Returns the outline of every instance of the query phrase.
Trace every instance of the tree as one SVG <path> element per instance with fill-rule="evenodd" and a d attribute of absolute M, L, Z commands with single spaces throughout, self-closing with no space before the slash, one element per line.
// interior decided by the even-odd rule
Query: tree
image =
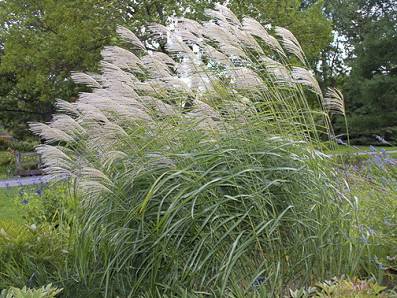
<path fill-rule="evenodd" d="M 332 39 L 331 31 L 332 29 L 332 23 L 325 16 L 323 12 L 323 1 L 282 0 L 270 0 L 266 1 L 260 0 L 245 1 L 241 0 L 232 0 L 229 5 L 238 16 L 248 15 L 255 18 L 262 23 L 271 23 L 278 26 L 286 27 L 296 36 L 300 43 L 312 68 L 316 65 L 319 60 L 321 50 L 327 47 L 330 43 Z"/>
<path fill-rule="evenodd" d="M 39 120 L 44 121 L 48 120 L 53 110 L 53 103 L 56 98 L 70 99 L 77 95 L 77 90 L 69 77 L 72 70 L 94 70 L 100 57 L 100 51 L 103 45 L 110 43 L 111 34 L 114 30 L 116 17 L 113 11 L 105 1 L 96 0 L 84 1 L 26 0 L 7 0 L 0 2 L 0 46 L 2 50 L 0 69 L 0 118 L 3 125 L 15 133 L 23 132 L 27 121 Z"/>
<path fill-rule="evenodd" d="M 253 0 L 249 1 L 239 0 L 229 0 L 228 7 L 240 18 L 247 16 L 253 17 L 264 24 L 271 24 L 285 27 L 294 33 L 299 41 L 300 41 L 309 61 L 314 66 L 319 59 L 319 55 L 321 50 L 328 46 L 331 41 L 331 34 L 332 24 L 325 16 L 323 12 L 323 1 L 313 0 Z M 217 3 L 223 4 L 225 0 L 183 0 L 179 1 L 169 0 L 138 0 L 136 1 L 120 1 L 119 4 L 120 9 L 126 12 L 129 17 L 128 24 L 134 28 L 138 28 L 144 25 L 148 22 L 156 22 L 165 23 L 169 17 L 176 15 L 181 15 L 188 18 L 201 19 L 205 18 L 205 9 L 211 8 Z"/>
<path fill-rule="evenodd" d="M 335 28 L 345 39 L 344 44 L 345 61 L 351 70 L 349 76 L 345 78 L 343 85 L 349 115 L 350 129 L 353 139 L 357 143 L 367 144 L 376 142 L 376 134 L 390 141 L 397 142 L 397 28 L 396 24 L 397 18 L 397 7 L 394 0 L 353 0 L 343 1 L 344 9 L 341 9 L 342 1 L 338 0 L 333 0 L 328 3 L 331 12 L 335 17 Z"/>

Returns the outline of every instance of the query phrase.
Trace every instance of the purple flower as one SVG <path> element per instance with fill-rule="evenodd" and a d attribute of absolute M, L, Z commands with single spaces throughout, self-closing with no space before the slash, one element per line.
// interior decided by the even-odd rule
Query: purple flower
<path fill-rule="evenodd" d="M 24 199 L 22 200 L 21 201 L 21 202 L 22 205 L 26 205 L 30 202 L 28 200 Z"/>
<path fill-rule="evenodd" d="M 375 163 L 378 167 L 382 167 L 382 169 L 384 165 L 383 160 L 381 157 L 382 156 L 377 155 L 374 157 L 374 161 Z"/>
<path fill-rule="evenodd" d="M 38 188 L 35 193 L 39 196 L 42 196 L 43 192 L 42 188 Z"/>
<path fill-rule="evenodd" d="M 369 148 L 370 151 L 372 152 L 376 152 L 376 148 L 375 147 L 371 145 Z"/>

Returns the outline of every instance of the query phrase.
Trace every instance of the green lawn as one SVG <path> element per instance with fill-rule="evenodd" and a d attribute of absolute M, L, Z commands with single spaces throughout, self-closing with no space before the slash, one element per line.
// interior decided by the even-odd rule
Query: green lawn
<path fill-rule="evenodd" d="M 5 221 L 14 220 L 18 222 L 22 220 L 22 209 L 18 204 L 19 188 L 14 188 L 6 189 L 0 188 L 0 221 L 5 220 Z M 0 179 L 5 179 L 11 176 L 13 170 L 12 155 L 7 151 L 0 151 Z"/>
<path fill-rule="evenodd" d="M 20 188 L 14 188 L 6 189 L 0 188 L 0 221 L 10 221 L 21 222 L 23 214 L 23 209 L 19 199 L 20 195 L 19 194 Z"/>

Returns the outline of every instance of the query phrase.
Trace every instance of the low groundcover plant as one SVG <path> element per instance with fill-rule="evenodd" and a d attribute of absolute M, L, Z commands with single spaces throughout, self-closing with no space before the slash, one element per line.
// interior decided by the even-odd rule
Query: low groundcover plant
<path fill-rule="evenodd" d="M 288 285 L 303 285 L 315 280 L 357 270 L 350 230 L 352 223 L 352 207 L 340 193 L 336 176 L 328 162 L 320 152 L 321 138 L 333 136 L 326 111 L 344 113 L 344 107 L 338 92 L 330 90 L 324 98 L 316 80 L 307 67 L 305 56 L 297 40 L 287 29 L 276 27 L 266 28 L 252 18 L 239 19 L 225 6 L 217 5 L 215 10 L 207 10 L 208 21 L 200 22 L 177 17 L 168 27 L 152 23 L 146 28 L 151 34 L 150 40 L 143 43 L 128 29 L 120 27 L 117 31 L 126 43 L 125 48 L 111 46 L 104 48 L 100 74 L 73 73 L 74 80 L 93 89 L 91 93 L 81 93 L 77 103 L 57 102 L 58 113 L 49 124 L 33 123 L 30 128 L 47 142 L 37 148 L 45 165 L 45 171 L 54 178 L 71 177 L 80 200 L 79 225 L 75 243 L 73 272 L 68 275 L 75 285 L 61 285 L 69 295 L 103 295 L 108 297 L 182 295 L 240 295 L 244 297 L 261 291 L 267 295 L 280 295 Z M 308 106 L 307 93 L 312 93 L 318 99 L 319 109 L 314 111 Z"/>

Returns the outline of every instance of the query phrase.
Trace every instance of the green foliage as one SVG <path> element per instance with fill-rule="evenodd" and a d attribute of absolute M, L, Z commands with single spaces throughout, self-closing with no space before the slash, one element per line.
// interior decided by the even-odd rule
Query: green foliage
<path fill-rule="evenodd" d="M 329 45 L 331 38 L 331 22 L 324 16 L 323 9 L 323 0 L 308 1 L 298 0 L 253 0 L 249 1 L 231 0 L 227 6 L 240 18 L 247 16 L 253 17 L 264 24 L 271 24 L 285 27 L 294 33 L 300 42 L 304 50 L 311 65 L 314 67 L 319 58 L 320 51 Z M 114 5 L 125 13 L 129 13 L 130 16 L 125 17 L 127 25 L 132 28 L 141 28 L 151 22 L 156 22 L 164 24 L 167 22 L 167 18 L 178 15 L 197 20 L 202 20 L 205 16 L 205 9 L 213 8 L 216 3 L 223 5 L 224 1 L 218 0 L 183 0 L 179 1 L 167 0 L 158 1 L 156 0 L 138 0 L 133 3 L 128 3 L 121 1 Z"/>
<path fill-rule="evenodd" d="M 52 106 L 55 99 L 60 98 L 70 100 L 76 95 L 78 90 L 69 78 L 71 70 L 93 70 L 97 66 L 102 46 L 109 43 L 115 25 L 115 16 L 106 1 L 65 1 L 61 2 L 46 0 L 22 1 L 8 0 L 0 2 L 0 39 L 3 49 L 0 58 L 0 98 L 1 110 L 0 114 L 1 124 L 7 128 L 17 136 L 25 130 L 27 121 L 42 120 L 48 120 L 53 110 Z"/>
<path fill-rule="evenodd" d="M 0 224 L 1 228 L 0 243 L 0 265 L 2 269 L 0 277 L 0 288 L 7 288 L 10 286 L 16 286 L 21 287 L 27 284 L 30 286 L 45 284 L 58 269 L 65 266 L 68 251 L 67 236 L 67 232 L 59 229 L 55 229 L 48 225 L 38 225 L 22 226 L 11 221 L 7 222 L 3 221 Z"/>
<path fill-rule="evenodd" d="M 290 290 L 290 298 L 304 298 L 315 297 L 324 298 L 328 297 L 343 298 L 349 297 L 360 298 L 383 297 L 395 297 L 395 293 L 390 291 L 385 291 L 386 287 L 380 285 L 374 281 L 368 280 L 363 280 L 355 279 L 351 280 L 344 278 L 339 279 L 334 277 L 333 279 L 317 283 L 315 287 L 311 287 L 307 289 L 300 289 L 294 291 Z"/>
<path fill-rule="evenodd" d="M 193 75 L 202 74 L 211 79 L 210 88 L 204 92 L 179 90 L 173 85 L 156 85 L 160 69 L 156 67 L 154 76 L 146 66 L 113 72 L 111 78 L 117 81 L 127 73 L 132 77 L 139 71 L 140 83 L 132 84 L 133 91 L 117 85 L 105 106 L 95 92 L 90 105 L 69 105 L 69 117 L 62 118 L 69 125 L 46 127 L 51 145 L 40 146 L 49 171 L 54 175 L 67 173 L 74 177 L 74 188 L 79 195 L 78 205 L 65 189 L 53 189 L 43 194 L 14 193 L 16 202 L 24 201 L 23 213 L 26 226 L 7 218 L 0 223 L 0 287 L 37 287 L 53 282 L 65 289 L 62 294 L 68 297 L 132 297 L 140 295 L 144 297 L 273 297 L 282 296 L 289 285 L 307 286 L 335 275 L 383 275 L 395 267 L 395 173 L 373 162 L 365 173 L 353 178 L 354 188 L 344 189 L 345 183 L 332 164 L 314 149 L 322 148 L 318 135 L 331 132 L 323 112 L 309 109 L 305 86 L 272 76 L 251 49 L 242 48 L 248 55 L 246 67 L 254 72 L 261 85 L 246 85 L 256 80 L 243 80 L 239 87 L 235 82 L 246 78 L 234 74 L 242 64 L 214 69 L 199 68 Z M 259 2 L 254 2 L 258 5 L 265 5 L 282 22 L 307 15 L 320 28 L 329 26 L 319 19 L 321 2 L 311 6 L 311 1 Z M 321 296 L 378 295 L 384 289 L 377 284 L 353 279 L 318 285 L 316 294 Z M 133 13 L 141 12 L 154 20 L 164 21 L 166 13 L 178 7 L 175 1 L 138 3 Z M 245 3 L 230 1 L 240 13 L 257 13 Z M 288 74 L 298 62 L 296 58 L 280 59 Z M 54 91 L 38 79 L 39 93 L 50 94 Z M 50 130 L 57 128 L 58 136 L 71 138 L 55 142 Z M 128 102 L 121 101 L 118 92 L 127 91 L 131 96 Z M 182 51 L 172 56 L 178 64 L 186 54 Z M 306 22 L 296 21 L 298 30 L 304 32 Z M 57 8 L 47 0 L 44 7 L 49 11 Z M 160 64 L 173 76 L 177 73 L 166 65 Z M 56 294 L 49 286 L 38 291 Z M 58 6 L 73 11 L 67 1 Z M 160 89 L 148 91 L 141 87 L 150 85 Z M 301 290 L 290 294 L 300 297 L 307 292 Z M 89 11 L 77 12 L 79 18 Z M 82 68 L 96 67 L 94 62 Z M 283 8 L 290 14 L 284 19 Z M 225 72 L 236 81 L 226 79 Z M 136 18 L 137 24 L 145 19 Z M 123 5 L 122 1 L 111 4 Z M 22 292 L 34 291 L 23 288 Z"/>
<path fill-rule="evenodd" d="M 4 220 L 13 220 L 16 222 L 21 223 L 22 221 L 22 213 L 23 213 L 16 201 L 17 201 L 18 195 L 18 189 L 12 189 L 0 188 L 0 201 L 1 219 Z M 3 177 L 6 178 L 8 177 Z"/>
<path fill-rule="evenodd" d="M 6 178 L 10 176 L 11 176 L 14 171 L 15 166 L 14 165 L 15 161 L 13 155 L 8 151 L 0 151 L 0 178 Z"/>
<path fill-rule="evenodd" d="M 59 289 L 52 286 L 52 284 L 47 284 L 49 285 L 36 289 L 28 289 L 26 286 L 21 289 L 16 288 L 12 287 L 6 290 L 3 290 L 0 294 L 0 298 L 54 298 L 59 295 L 58 294 L 62 292 L 63 289 Z"/>
<path fill-rule="evenodd" d="M 136 295 L 140 293 L 172 293 L 172 289 L 176 287 L 198 291 L 213 289 L 219 296 L 240 287 L 246 296 L 252 291 L 251 286 L 259 276 L 268 280 L 265 287 L 275 295 L 280 292 L 280 286 L 292 279 L 307 281 L 310 277 L 354 271 L 350 262 L 344 262 L 348 256 L 346 249 L 350 241 L 342 235 L 349 232 L 350 222 L 347 209 L 339 207 L 340 201 L 333 198 L 337 195 L 326 190 L 328 178 L 315 176 L 319 170 L 308 157 L 308 153 L 297 144 L 261 137 L 247 139 L 241 135 L 231 134 L 226 138 L 220 140 L 215 150 L 209 143 L 198 146 L 187 156 L 183 156 L 184 149 L 171 154 L 175 163 L 171 170 L 154 164 L 155 160 L 147 161 L 149 167 L 138 166 L 134 173 L 122 172 L 114 180 L 116 184 L 112 194 L 108 194 L 86 209 L 84 226 L 77 244 L 76 253 L 83 285 L 87 284 L 90 289 L 106 289 L 110 296 L 125 295 L 130 291 Z M 89 252 L 93 249 L 99 253 L 94 256 Z M 253 136 L 252 132 L 246 131 L 244 135 Z M 298 159 L 291 156 L 300 156 L 304 158 Z"/>
<path fill-rule="evenodd" d="M 350 126 L 351 137 L 354 144 L 377 144 L 376 134 L 393 143 L 397 143 L 397 67 L 397 31 L 395 25 L 397 14 L 397 9 L 394 0 L 380 1 L 356 0 L 341 1 L 337 0 L 330 0 L 327 4 L 335 22 L 335 28 L 345 39 L 341 47 L 347 56 L 345 62 L 351 69 L 350 75 L 341 82 L 345 96 Z M 343 56 L 342 51 L 338 55 Z"/>
<path fill-rule="evenodd" d="M 367 25 L 367 30 L 360 45 L 356 45 L 356 52 L 357 57 L 352 64 L 352 74 L 350 79 L 346 83 L 346 93 L 349 105 L 353 113 L 352 118 L 352 136 L 370 135 L 380 134 L 393 142 L 397 143 L 397 71 L 396 67 L 397 63 L 397 32 L 394 28 L 395 21 L 393 17 L 389 21 L 386 17 L 371 25 Z"/>
<path fill-rule="evenodd" d="M 20 207 L 26 210 L 24 217 L 26 222 L 35 223 L 49 223 L 55 226 L 71 224 L 76 214 L 77 208 L 75 200 L 72 199 L 72 195 L 68 186 L 63 184 L 46 188 L 46 186 L 40 186 L 33 188 L 31 192 L 25 191 L 22 196 L 20 194 L 19 200 L 26 200 L 28 203 Z"/>
<path fill-rule="evenodd" d="M 30 287 L 40 286 L 46 284 L 50 281 L 58 282 L 58 271 L 67 272 L 67 267 L 70 250 L 73 218 L 75 214 L 70 197 L 63 187 L 53 187 L 39 192 L 33 188 L 13 191 L 7 190 L 11 200 L 6 200 L 6 204 L 14 206 L 13 213 L 5 216 L 0 222 L 0 267 L 2 268 L 0 276 L 0 288 L 7 288 L 13 286 L 22 287 L 26 285 Z M 7 212 L 5 206 L 0 206 L 0 213 Z M 0 197 L 2 201 L 8 197 Z"/>
<path fill-rule="evenodd" d="M 321 50 L 325 49 L 330 43 L 332 39 L 331 35 L 332 25 L 330 21 L 325 16 L 323 12 L 323 1 L 311 1 L 311 3 L 305 3 L 308 1 L 294 0 L 266 0 L 268 1 L 256 0 L 246 1 L 232 0 L 229 7 L 239 16 L 244 16 L 248 15 L 265 24 L 270 23 L 274 25 L 286 27 L 295 35 L 301 44 L 303 49 L 310 64 L 314 68 L 318 62 Z"/>

